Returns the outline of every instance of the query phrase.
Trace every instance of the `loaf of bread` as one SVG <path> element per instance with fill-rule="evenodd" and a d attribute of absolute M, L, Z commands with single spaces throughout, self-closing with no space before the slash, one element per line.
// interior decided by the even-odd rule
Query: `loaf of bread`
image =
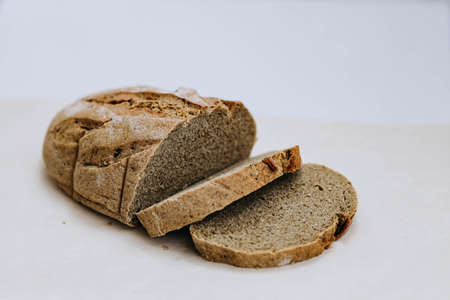
<path fill-rule="evenodd" d="M 214 212 L 222 209 L 226 206 L 258 189 L 286 173 L 296 172 L 300 167 L 301 163 L 299 151 L 299 147 L 297 146 L 285 150 L 268 153 L 249 159 L 240 162 L 202 181 L 187 188 L 168 198 L 137 213 L 140 223 L 144 226 L 151 237 L 161 236 L 172 230 L 179 229 L 194 222 L 199 221 Z"/>
<path fill-rule="evenodd" d="M 226 101 L 215 98 L 200 97 L 193 89 L 179 89 L 173 93 L 147 87 L 136 87 L 105 92 L 80 99 L 57 114 L 48 128 L 43 147 L 43 157 L 49 174 L 67 194 L 88 207 L 130 226 L 134 226 L 137 222 L 136 213 L 153 205 L 188 186 L 248 157 L 255 142 L 256 128 L 252 116 L 241 102 Z"/>
<path fill-rule="evenodd" d="M 321 254 L 331 243 L 342 235 L 351 223 L 357 207 L 357 195 L 350 182 L 342 175 L 323 166 L 311 164 L 305 164 L 298 172 L 285 175 L 246 197 L 209 216 L 204 221 L 190 225 L 190 232 L 195 245 L 200 254 L 208 260 L 226 263 L 242 267 L 272 267 L 301 261 Z"/>
<path fill-rule="evenodd" d="M 243 267 L 271 267 L 297 262 L 319 255 L 344 233 L 356 212 L 357 196 L 352 184 L 342 175 L 321 165 L 307 164 L 302 166 L 298 145 L 282 151 L 275 151 L 248 159 L 256 138 L 256 127 L 252 116 L 242 103 L 200 96 L 193 90 L 185 89 L 169 92 L 149 87 L 135 87 L 104 92 L 83 98 L 60 111 L 50 123 L 43 145 L 43 158 L 49 174 L 64 191 L 75 200 L 90 208 L 130 226 L 141 223 L 151 237 L 157 237 L 190 224 L 189 230 L 195 246 L 200 254 L 208 260 Z"/>

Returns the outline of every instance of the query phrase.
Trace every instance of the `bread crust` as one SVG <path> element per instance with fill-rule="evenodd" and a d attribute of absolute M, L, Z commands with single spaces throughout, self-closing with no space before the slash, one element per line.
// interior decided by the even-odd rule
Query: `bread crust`
<path fill-rule="evenodd" d="M 257 268 L 276 267 L 303 261 L 319 255 L 330 246 L 332 242 L 339 239 L 351 223 L 353 216 L 346 218 L 346 222 L 347 226 L 341 231 L 336 234 L 339 221 L 337 215 L 334 223 L 315 240 L 307 244 L 283 249 L 275 251 L 261 251 L 248 253 L 226 247 L 207 241 L 196 235 L 195 231 L 190 228 L 190 233 L 196 249 L 205 259 L 210 261 L 230 264 L 238 267 Z"/>
<path fill-rule="evenodd" d="M 152 87 L 132 87 L 128 88 L 112 90 L 84 97 L 65 108 L 56 115 L 49 126 L 43 145 L 43 157 L 48 173 L 67 194 L 87 206 L 106 215 L 110 216 L 129 226 L 136 226 L 136 218 L 130 213 L 138 185 L 143 175 L 143 171 L 164 140 L 174 131 L 199 116 L 219 110 L 231 115 L 230 107 L 220 99 L 200 97 L 194 90 L 181 88 L 174 92 L 163 91 Z M 242 103 L 230 101 L 233 106 L 245 108 Z"/>
<path fill-rule="evenodd" d="M 210 214 L 214 212 L 222 209 L 226 206 L 258 189 L 286 173 L 290 173 L 299 169 L 301 165 L 299 146 L 295 146 L 290 148 L 264 157 L 244 167 L 238 167 L 237 170 L 223 176 L 208 179 L 197 187 L 191 190 L 177 194 L 167 199 L 137 213 L 138 218 L 140 222 L 145 228 L 151 237 L 164 236 L 167 232 L 178 229 L 190 224 L 201 220 Z"/>

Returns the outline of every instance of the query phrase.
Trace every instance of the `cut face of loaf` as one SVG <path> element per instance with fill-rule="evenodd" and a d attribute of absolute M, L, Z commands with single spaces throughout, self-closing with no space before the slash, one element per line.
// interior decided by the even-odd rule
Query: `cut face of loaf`
<path fill-rule="evenodd" d="M 285 150 L 267 153 L 253 158 L 242 161 L 202 181 L 197 183 L 182 191 L 152 206 L 137 213 L 140 222 L 144 226 L 151 237 L 161 236 L 170 231 L 178 229 L 197 221 L 201 220 L 211 213 L 222 209 L 226 206 L 258 189 L 286 173 L 296 172 L 300 168 L 301 162 L 299 148 L 300 147 L 296 146 Z"/>
<path fill-rule="evenodd" d="M 136 213 L 164 199 L 191 184 L 248 157 L 255 141 L 256 129 L 253 118 L 242 103 L 201 97 L 194 90 L 180 89 L 173 93 L 147 87 L 139 87 L 111 91 L 86 97 L 77 101 L 57 114 L 50 125 L 44 142 L 43 156 L 49 174 L 65 192 L 76 200 L 93 209 L 131 226 L 137 223 Z"/>
<path fill-rule="evenodd" d="M 232 204 L 223 210 L 209 216 L 204 220 L 190 226 L 190 232 L 196 248 L 207 260 L 226 263 L 242 267 L 272 267 L 301 261 L 321 254 L 332 242 L 340 237 L 351 223 L 357 207 L 357 198 L 356 193 L 351 184 L 344 176 L 323 166 L 312 164 L 305 164 L 298 172 L 285 175 L 246 197 Z"/>

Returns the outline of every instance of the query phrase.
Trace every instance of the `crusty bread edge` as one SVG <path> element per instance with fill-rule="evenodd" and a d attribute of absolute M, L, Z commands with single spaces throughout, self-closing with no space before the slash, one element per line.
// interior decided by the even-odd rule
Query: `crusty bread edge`
<path fill-rule="evenodd" d="M 236 201 L 276 179 L 284 174 L 297 171 L 301 165 L 301 160 L 299 146 L 296 146 L 283 150 L 268 156 L 241 169 L 237 172 L 226 176 L 226 179 L 220 177 L 213 179 L 202 187 L 187 194 L 176 198 L 168 199 L 143 210 L 136 214 L 140 222 L 147 231 L 150 237 L 157 237 L 165 235 L 168 232 L 179 229 L 185 226 L 203 219 L 210 214 L 224 208 L 228 205 Z M 239 191 L 233 191 L 233 184 L 240 186 Z M 256 171 L 258 177 L 255 179 L 251 174 Z M 186 208 L 195 208 L 195 211 L 191 211 Z M 241 183 L 244 177 L 246 184 Z"/>
<path fill-rule="evenodd" d="M 123 216 L 113 212 L 104 207 L 104 206 L 97 203 L 89 200 L 83 197 L 79 194 L 77 192 L 73 192 L 73 197 L 72 195 L 73 200 L 74 200 L 82 204 L 88 208 L 96 212 L 119 221 L 122 223 L 131 227 L 135 227 L 136 225 L 132 222 Z"/>
<path fill-rule="evenodd" d="M 319 255 L 330 246 L 333 241 L 338 240 L 351 224 L 354 214 L 348 217 L 336 216 L 335 220 L 332 225 L 322 232 L 322 233 L 315 241 L 303 245 L 286 248 L 276 251 L 268 250 L 248 253 L 232 249 L 207 241 L 195 235 L 195 234 L 190 226 L 190 233 L 196 249 L 206 260 L 216 262 L 230 264 L 239 267 L 257 268 L 274 267 L 300 262 Z M 338 225 L 341 221 L 343 225 L 340 229 Z"/>

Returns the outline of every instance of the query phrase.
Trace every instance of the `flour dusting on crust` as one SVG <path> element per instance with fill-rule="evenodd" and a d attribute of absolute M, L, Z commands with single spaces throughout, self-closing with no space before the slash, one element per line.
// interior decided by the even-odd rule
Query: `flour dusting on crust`
<path fill-rule="evenodd" d="M 209 104 L 201 97 L 199 95 L 196 90 L 188 88 L 183 87 L 179 87 L 175 92 L 174 94 L 179 97 L 201 106 L 208 106 Z"/>
<path fill-rule="evenodd" d="M 110 119 L 116 115 L 115 113 L 103 105 L 99 105 L 95 103 L 91 103 L 84 101 L 79 100 L 65 108 L 64 108 L 62 112 L 65 117 L 76 117 L 80 115 L 89 113 L 92 118 L 96 118 L 102 120 Z"/>

